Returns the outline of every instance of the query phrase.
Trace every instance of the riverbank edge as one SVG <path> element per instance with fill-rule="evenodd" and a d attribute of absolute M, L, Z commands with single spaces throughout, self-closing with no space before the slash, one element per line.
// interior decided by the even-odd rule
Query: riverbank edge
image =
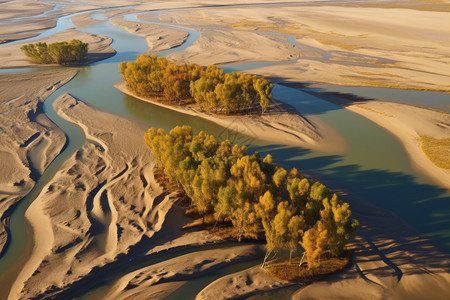
<path fill-rule="evenodd" d="M 343 152 L 346 147 L 345 143 L 337 133 L 331 130 L 326 126 L 315 121 L 314 123 L 310 120 L 298 113 L 295 114 L 287 111 L 282 110 L 272 115 L 267 114 L 262 116 L 253 115 L 235 116 L 222 116 L 210 114 L 198 110 L 192 107 L 179 107 L 162 103 L 154 100 L 136 95 L 127 88 L 125 81 L 120 81 L 113 85 L 118 90 L 125 94 L 140 100 L 187 115 L 201 118 L 233 131 L 258 139 L 275 144 L 294 146 L 311 149 L 326 153 L 336 153 Z M 293 117 L 304 126 L 304 132 L 299 131 L 293 126 L 299 124 L 289 123 L 285 117 L 282 121 L 275 119 L 285 115 Z M 278 103 L 285 105 L 282 101 Z"/>
<path fill-rule="evenodd" d="M 380 100 L 358 101 L 353 101 L 344 97 L 319 92 L 315 92 L 308 88 L 288 84 L 284 86 L 291 87 L 315 96 L 358 114 L 374 123 L 392 134 L 401 144 L 409 158 L 410 163 L 414 170 L 422 174 L 437 185 L 450 191 L 450 171 L 436 166 L 426 155 L 423 151 L 420 139 L 423 136 L 429 136 L 437 139 L 442 138 L 445 134 L 436 130 L 428 129 L 426 133 L 424 128 L 433 125 L 438 129 L 443 126 L 450 127 L 450 114 L 427 108 L 412 105 Z M 421 118 L 409 119 L 401 118 L 408 111 L 414 111 Z M 450 139 L 450 131 L 446 137 Z M 389 106 L 388 110 L 383 106 Z"/>

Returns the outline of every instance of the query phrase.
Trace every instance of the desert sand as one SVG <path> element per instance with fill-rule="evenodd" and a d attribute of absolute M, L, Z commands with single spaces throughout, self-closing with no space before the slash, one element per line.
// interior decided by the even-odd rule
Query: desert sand
<path fill-rule="evenodd" d="M 83 32 L 72 29 L 68 29 L 46 38 L 33 41 L 33 43 L 42 42 L 50 43 L 70 40 L 76 37 L 77 38 L 88 44 L 88 53 L 83 64 L 88 64 L 110 57 L 115 54 L 115 50 L 110 47 L 112 39 L 108 37 L 100 36 Z M 18 44 L 4 45 L 0 46 L 0 55 L 2 59 L 0 63 L 0 68 L 9 68 L 30 67 L 43 66 L 30 62 L 28 59 L 20 49 L 21 46 L 29 43 L 16 43 Z M 43 67 L 49 66 L 47 65 Z"/>
<path fill-rule="evenodd" d="M 289 64 L 278 64 L 273 66 L 252 70 L 264 75 L 291 81 L 312 82 L 324 82 L 343 85 L 370 86 L 423 89 L 450 90 L 448 65 L 449 61 L 450 14 L 447 3 L 441 2 L 446 9 L 439 11 L 417 10 L 417 3 L 410 3 L 411 8 L 400 8 L 388 1 L 383 5 L 376 3 L 374 8 L 368 3 L 359 8 L 355 3 L 349 6 L 334 4 L 285 5 L 265 7 L 249 7 L 191 10 L 164 13 L 159 19 L 163 21 L 197 28 L 202 34 L 201 38 L 185 51 L 171 55 L 173 59 L 207 64 L 216 63 L 252 61 L 296 61 Z M 277 32 L 289 35 L 295 40 L 294 44 L 287 43 L 286 36 L 269 35 L 265 32 Z M 145 14 L 139 17 L 145 19 Z"/>
<path fill-rule="evenodd" d="M 66 94 L 56 101 L 55 110 L 67 120 L 81 127 L 87 140 L 64 164 L 27 211 L 26 216 L 32 234 L 30 256 L 19 273 L 7 280 L 9 288 L 2 288 L 2 296 L 9 292 L 10 299 L 57 296 L 71 298 L 71 291 L 81 286 L 94 287 L 96 280 L 114 274 L 121 275 L 96 298 L 162 299 L 191 279 L 215 271 L 226 264 L 258 258 L 261 254 L 257 246 L 240 246 L 201 251 L 197 246 L 221 241 L 207 232 L 180 230 L 181 226 L 188 222 L 175 196 L 163 190 L 155 180 L 153 172 L 155 161 L 142 142 L 146 128 L 141 125 L 96 109 Z M 308 1 L 304 6 L 251 7 L 212 9 L 167 12 L 157 18 L 184 28 L 194 28 L 203 34 L 192 47 L 169 58 L 179 61 L 199 62 L 204 64 L 255 61 L 296 61 L 251 71 L 283 80 L 424 89 L 450 90 L 448 83 L 449 31 L 447 3 L 398 2 L 324 5 Z M 450 264 L 448 255 L 441 253 L 412 228 L 394 215 L 369 204 L 355 195 L 347 195 L 354 216 L 360 220 L 361 228 L 353 244 L 355 255 L 352 265 L 346 271 L 300 289 L 293 297 L 299 299 L 347 298 L 402 299 L 444 298 L 450 291 Z M 8 176 L 1 174 L 1 214 L 12 203 L 21 199 L 32 186 L 29 153 L 46 157 L 33 167 L 41 173 L 64 146 L 64 135 L 37 110 L 44 97 L 74 75 L 75 70 L 49 70 L 36 77 L 32 73 L 0 75 L 2 110 L 13 113 L 0 115 L 2 140 L 1 163 L 8 162 Z M 448 135 L 448 118 L 418 108 L 374 101 L 349 108 L 384 126 L 401 140 L 417 165 L 424 166 L 429 174 L 437 172 L 418 151 L 417 136 L 423 134 L 439 137 Z M 124 4 L 117 1 L 102 1 L 80 5 L 62 2 L 62 7 L 39 3 L 23 5 L 23 1 L 2 1 L 0 22 L 7 20 L 11 26 L 1 26 L 0 39 L 10 40 L 32 36 L 56 23 L 55 18 L 63 13 Z M 277 119 L 268 114 L 262 121 L 245 119 L 246 127 L 263 132 L 273 139 L 319 149 L 321 144 L 330 143 L 328 130 L 299 116 L 282 115 Z M 291 284 L 271 279 L 259 265 L 215 280 L 198 294 L 198 298 L 243 297 Z M 157 31 L 158 39 L 150 33 L 162 29 L 116 18 L 115 25 L 146 37 L 152 52 L 177 44 L 166 45 L 160 41 L 172 36 L 172 31 Z M 3 68 L 30 66 L 16 45 L 0 46 Z M 62 33 L 60 37 L 88 38 L 102 56 L 111 54 L 108 37 L 88 36 L 75 30 Z M 167 2 L 129 1 L 143 5 L 134 9 L 141 11 L 162 8 L 199 6 L 197 1 Z M 73 20 L 79 27 L 94 21 L 88 13 Z M 281 32 L 295 38 L 296 44 L 289 43 L 286 36 L 273 36 L 265 31 Z M 16 87 L 29 84 L 30 97 L 23 97 Z M 152 258 L 164 260 L 131 270 L 126 266 L 137 266 Z M 191 251 L 185 255 L 162 259 L 167 255 L 180 249 Z M 0 232 L 0 248 L 7 238 L 1 227 Z M 229 125 L 230 120 L 215 118 L 217 124 Z M 185 39 L 185 34 L 178 32 L 174 41 Z M 191 110 L 184 112 L 212 119 Z M 204 1 L 204 5 L 217 5 L 216 1 Z M 13 117 L 19 120 L 16 127 L 11 124 Z M 439 129 L 435 125 L 443 122 L 447 127 Z M 429 8 L 437 5 L 442 8 L 438 11 Z M 208 27 L 220 23 L 220 28 Z"/>
<path fill-rule="evenodd" d="M 167 50 L 180 45 L 187 39 L 188 33 L 184 31 L 161 27 L 162 26 L 157 25 L 135 22 L 125 20 L 121 17 L 117 17 L 112 19 L 112 24 L 125 30 L 131 33 L 145 38 L 147 42 L 149 47 L 148 54 L 155 54 L 162 51 Z"/>
<path fill-rule="evenodd" d="M 102 114 L 66 94 L 55 101 L 56 111 L 66 119 L 82 127 L 88 141 L 66 161 L 61 169 L 43 190 L 27 211 L 26 218 L 32 227 L 34 251 L 12 287 L 10 297 L 15 298 L 25 287 L 20 297 L 31 297 L 36 296 L 55 284 L 61 287 L 87 274 L 96 266 L 100 266 L 113 261 L 118 254 L 127 252 L 129 248 L 140 240 L 144 234 L 150 237 L 160 229 L 165 215 L 171 206 L 171 195 L 164 192 L 155 181 L 152 173 L 154 162 L 142 141 L 146 128 L 126 120 L 107 114 Z"/>
<path fill-rule="evenodd" d="M 297 283 L 286 281 L 281 281 L 274 278 L 258 265 L 248 269 L 225 276 L 213 282 L 204 288 L 195 298 L 199 300 L 204 299 L 235 299 L 241 297 L 246 297 L 263 292 L 296 284 Z M 219 296 L 217 291 L 221 291 Z"/>
<path fill-rule="evenodd" d="M 0 173 L 0 214 L 1 218 L 0 231 L 0 253 L 5 244 L 7 237 L 3 226 L 9 217 L 8 209 L 27 194 L 34 185 L 36 180 L 60 152 L 66 142 L 65 134 L 47 118 L 42 109 L 43 101 L 59 87 L 71 79 L 77 72 L 74 68 L 64 70 L 51 70 L 21 74 L 0 74 L 0 88 L 1 92 L 0 103 L 0 125 L 1 131 L 0 158 L 2 169 Z M 33 85 L 29 84 L 33 80 Z"/>
<path fill-rule="evenodd" d="M 7 240 L 4 228 L 10 213 L 6 211 L 29 192 L 35 181 L 44 171 L 62 149 L 66 141 L 64 133 L 49 120 L 42 111 L 43 101 L 58 88 L 63 85 L 76 75 L 77 70 L 68 68 L 64 69 L 54 69 L 54 66 L 44 66 L 51 69 L 37 72 L 6 74 L 0 74 L 0 87 L 2 92 L 0 99 L 3 113 L 0 118 L 2 141 L 0 153 L 2 164 L 2 172 L 0 176 L 0 189 L 2 197 L 0 212 L 2 223 L 0 227 L 0 254 Z M 115 51 L 109 47 L 112 40 L 106 37 L 102 37 L 73 30 L 68 30 L 39 41 L 53 42 L 70 39 L 74 34 L 90 44 L 86 64 L 113 56 Z M 0 46 L 0 54 L 2 58 L 0 68 L 13 68 L 35 66 L 37 65 L 29 62 L 20 49 L 21 44 Z"/>
<path fill-rule="evenodd" d="M 0 43 L 3 43 L 36 36 L 45 30 L 55 26 L 58 18 L 67 14 L 87 10 L 94 9 L 104 6 L 101 4 L 93 4 L 80 3 L 69 1 L 60 1 L 56 3 L 36 1 L 2 1 L 0 13 L 0 24 L 2 24 L 0 31 Z M 114 1 L 109 2 L 114 4 Z"/>
<path fill-rule="evenodd" d="M 161 299 L 173 292 L 174 288 L 178 288 L 184 284 L 187 280 L 216 271 L 230 263 L 252 260 L 261 256 L 261 249 L 255 246 L 237 246 L 232 248 L 199 251 L 184 255 L 131 272 L 117 280 L 104 297 L 111 299 L 140 299 L 144 298 L 151 299 Z M 136 287 L 130 290 L 126 287 L 131 285 Z"/>

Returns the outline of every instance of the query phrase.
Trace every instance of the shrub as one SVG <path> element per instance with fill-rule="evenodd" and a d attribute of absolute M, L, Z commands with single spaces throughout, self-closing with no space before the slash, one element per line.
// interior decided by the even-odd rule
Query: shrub
<path fill-rule="evenodd" d="M 65 64 L 79 62 L 85 59 L 88 49 L 88 44 L 76 39 L 74 39 L 69 42 L 65 41 L 52 43 L 48 45 L 44 42 L 40 42 L 35 44 L 30 44 L 22 46 L 21 49 L 30 60 L 35 63 L 48 64 Z"/>

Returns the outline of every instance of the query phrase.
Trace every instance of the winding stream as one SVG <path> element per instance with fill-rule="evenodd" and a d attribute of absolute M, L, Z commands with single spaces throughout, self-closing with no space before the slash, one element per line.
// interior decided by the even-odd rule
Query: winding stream
<path fill-rule="evenodd" d="M 270 152 L 278 163 L 291 167 L 296 167 L 308 174 L 315 176 L 334 187 L 351 192 L 395 213 L 411 224 L 445 251 L 450 250 L 450 194 L 437 186 L 411 168 L 407 155 L 401 145 L 392 135 L 366 119 L 349 111 L 304 92 L 276 84 L 273 93 L 275 97 L 293 106 L 304 115 L 316 117 L 338 131 L 347 143 L 346 153 L 331 155 L 305 149 L 272 144 L 237 134 L 234 141 L 249 144 L 250 149 L 260 151 L 263 155 Z M 32 190 L 15 209 L 10 220 L 11 242 L 6 253 L 0 260 L 0 274 L 4 274 L 18 263 L 26 259 L 27 251 L 31 243 L 24 220 L 25 211 L 59 169 L 63 162 L 75 152 L 85 141 L 85 136 L 80 129 L 59 117 L 52 108 L 52 104 L 60 94 L 69 93 L 91 105 L 150 126 L 160 127 L 168 129 L 181 124 L 190 124 L 195 131 L 203 130 L 219 136 L 229 136 L 228 130 L 203 119 L 185 115 L 137 100 L 114 89 L 112 85 L 121 78 L 117 70 L 117 63 L 126 60 L 134 60 L 139 54 L 147 52 L 147 45 L 144 39 L 128 33 L 106 22 L 79 29 L 79 30 L 112 37 L 114 41 L 111 46 L 117 51 L 117 55 L 106 60 L 81 68 L 79 73 L 74 79 L 51 95 L 44 103 L 44 110 L 47 116 L 68 135 L 68 143 L 65 149 L 52 163 L 38 181 Z M 436 92 L 422 92 L 395 90 L 395 99 L 406 103 L 428 107 L 441 108 L 443 104 L 449 103 L 450 95 L 440 94 L 433 98 L 422 97 Z M 176 51 L 183 51 L 198 39 L 201 34 L 184 26 L 163 24 L 163 26 L 188 31 L 189 35 L 185 43 L 178 47 L 160 53 L 159 55 L 168 55 Z M 321 86 L 321 89 L 343 91 L 366 97 L 380 98 L 369 88 L 360 88 Z M 56 27 L 30 40 L 44 37 L 74 26 L 70 20 L 76 13 L 59 19 Z M 257 62 L 228 66 L 228 70 L 244 70 L 272 64 L 290 63 L 286 62 Z M 2 73 L 13 72 L 33 72 L 32 67 L 12 70 L 1 70 Z M 126 20 L 144 22 L 135 18 L 139 13 L 125 15 Z M 102 20 L 103 16 L 97 14 L 96 20 Z M 386 89 L 387 95 L 391 95 L 392 89 Z M 248 265 L 244 264 L 239 269 L 246 269 Z M 229 273 L 235 272 L 237 268 L 231 268 Z M 147 23 L 160 24 L 156 21 Z M 208 283 L 201 281 L 202 286 Z"/>

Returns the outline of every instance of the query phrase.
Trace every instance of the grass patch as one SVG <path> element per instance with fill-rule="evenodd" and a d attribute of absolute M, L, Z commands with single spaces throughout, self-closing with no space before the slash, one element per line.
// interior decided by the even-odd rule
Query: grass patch
<path fill-rule="evenodd" d="M 420 137 L 421 145 L 422 150 L 428 158 L 431 161 L 437 166 L 444 169 L 450 169 L 450 138 L 442 139 L 438 139 L 427 136 Z"/>
<path fill-rule="evenodd" d="M 354 84 L 353 86 L 362 86 L 360 85 L 367 86 L 385 88 L 418 91 L 427 91 L 446 92 L 450 94 L 447 89 L 437 88 L 428 88 L 424 87 L 410 86 L 406 83 L 403 84 L 401 83 L 383 82 L 375 78 L 369 79 L 365 77 L 352 75 L 341 75 L 341 77 L 346 78 L 352 79 L 358 81 L 358 85 Z M 377 63 L 378 65 L 388 67 L 388 64 Z"/>
<path fill-rule="evenodd" d="M 354 104 L 356 105 L 352 105 L 361 109 L 362 109 L 373 112 L 374 113 L 375 113 L 388 117 L 394 117 L 391 115 L 387 114 L 383 112 L 378 111 L 374 109 L 361 105 L 360 105 Z"/>
<path fill-rule="evenodd" d="M 246 20 L 242 20 L 237 23 L 231 25 L 232 28 L 249 30 L 253 30 L 273 32 L 283 33 L 288 34 L 294 36 L 294 37 L 298 35 L 300 30 L 306 26 L 300 26 L 295 24 L 289 25 L 278 26 L 274 24 L 258 21 Z"/>
<path fill-rule="evenodd" d="M 358 72 L 358 74 L 369 76 L 376 76 L 391 77 L 400 78 L 404 78 L 404 77 L 394 74 L 388 73 L 384 73 L 368 72 Z"/>
<path fill-rule="evenodd" d="M 347 44 L 340 41 L 326 39 L 324 38 L 315 38 L 317 41 L 324 45 L 328 45 L 335 46 L 344 50 L 351 51 L 353 51 L 362 48 L 362 47 L 358 45 L 348 44 L 347 42 Z"/>
<path fill-rule="evenodd" d="M 305 263 L 300 267 L 298 266 L 300 258 L 298 258 L 291 263 L 285 258 L 280 258 L 279 260 L 269 261 L 266 265 L 266 270 L 275 278 L 279 280 L 294 281 L 302 281 L 310 279 L 316 279 L 331 274 L 341 271 L 347 267 L 351 260 L 351 250 L 345 250 L 341 257 L 333 258 L 326 258 L 321 260 L 321 264 L 319 267 L 309 270 Z"/>

